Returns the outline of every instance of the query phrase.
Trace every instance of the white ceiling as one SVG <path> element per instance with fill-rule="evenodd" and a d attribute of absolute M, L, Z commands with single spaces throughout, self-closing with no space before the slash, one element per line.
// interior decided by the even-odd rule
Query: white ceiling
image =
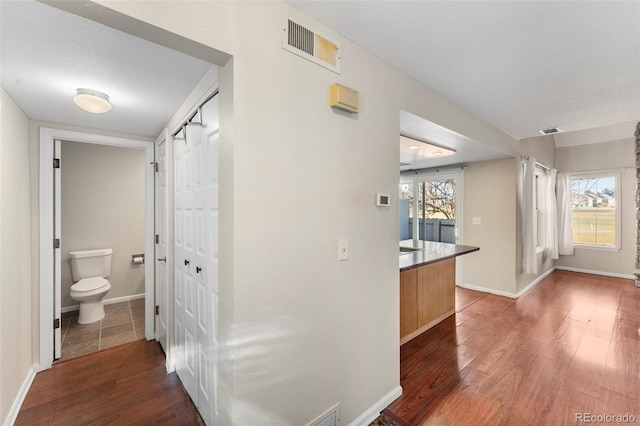
<path fill-rule="evenodd" d="M 567 132 L 581 131 L 640 120 L 640 2 L 582 1 L 313 1 L 289 0 L 288 2 L 452 100 L 486 121 L 517 139 L 540 136 L 539 130 L 556 126 Z"/>
<path fill-rule="evenodd" d="M 0 5 L 0 63 L 1 85 L 32 120 L 52 122 L 150 137 L 156 137 L 212 64 L 202 60 L 158 45 L 35 1 L 13 1 L 1 0 Z M 73 103 L 72 98 L 77 88 L 88 88 L 107 93 L 114 108 L 108 113 L 96 115 L 81 110 Z"/>
<path fill-rule="evenodd" d="M 480 117 L 518 139 L 539 136 L 538 129 L 556 126 L 569 133 L 555 136 L 558 143 L 573 144 L 588 140 L 592 128 L 600 135 L 613 133 L 598 130 L 640 120 L 640 2 L 569 2 L 505 1 L 501 2 L 413 1 L 292 1 L 292 4 L 433 88 Z M 15 1 L 0 0 L 0 83 L 31 119 L 155 137 L 212 64 L 31 0 Z M 401 134 L 453 147 L 457 152 L 452 157 L 419 161 L 420 168 L 504 157 L 502 153 L 403 111 L 401 115 Z M 92 115 L 77 108 L 70 99 L 81 86 L 108 93 L 114 106 L 113 110 L 103 115 Z"/>
<path fill-rule="evenodd" d="M 582 1 L 482 1 L 468 2 L 446 1 L 290 1 L 294 6 L 301 9 L 365 48 L 381 57 L 517 139 L 539 136 L 538 129 L 557 126 L 566 131 L 582 130 L 640 119 L 640 2 Z"/>

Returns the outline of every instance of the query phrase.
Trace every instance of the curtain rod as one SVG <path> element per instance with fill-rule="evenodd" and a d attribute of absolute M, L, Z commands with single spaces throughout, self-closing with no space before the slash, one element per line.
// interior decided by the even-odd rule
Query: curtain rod
<path fill-rule="evenodd" d="M 544 164 L 537 161 L 536 160 L 535 165 L 538 166 L 547 171 L 549 171 L 552 169 Z M 521 156 L 521 160 L 527 160 L 531 157 L 527 156 L 523 156 L 522 158 Z"/>
<path fill-rule="evenodd" d="M 438 172 L 442 170 L 460 169 L 462 170 L 467 167 L 467 164 L 453 164 L 451 165 L 439 166 L 427 168 L 414 169 L 402 170 L 399 174 L 416 174 L 426 172 Z"/>

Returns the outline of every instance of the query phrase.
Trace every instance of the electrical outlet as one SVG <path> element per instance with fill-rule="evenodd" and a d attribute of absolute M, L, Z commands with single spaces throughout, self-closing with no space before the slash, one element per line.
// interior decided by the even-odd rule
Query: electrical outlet
<path fill-rule="evenodd" d="M 472 220 L 472 224 L 475 225 L 481 225 L 481 217 L 473 217 Z"/>
<path fill-rule="evenodd" d="M 348 260 L 349 256 L 349 240 L 347 239 L 340 239 L 338 242 L 339 247 L 339 251 L 338 260 L 341 261 Z"/>

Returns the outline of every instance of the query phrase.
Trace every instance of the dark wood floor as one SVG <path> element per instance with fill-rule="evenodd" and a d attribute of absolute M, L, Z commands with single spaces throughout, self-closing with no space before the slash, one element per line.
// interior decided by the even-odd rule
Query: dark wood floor
<path fill-rule="evenodd" d="M 401 384 L 404 394 L 387 409 L 387 413 L 407 424 L 414 425 L 552 425 L 575 424 L 579 413 L 594 415 L 631 415 L 640 424 L 640 290 L 629 280 L 562 271 L 556 271 L 518 300 L 459 289 L 457 313 L 439 325 L 401 347 Z"/>
<path fill-rule="evenodd" d="M 24 402 L 15 424 L 20 425 L 196 425 L 202 424 L 192 404 L 175 374 L 166 375 L 164 354 L 158 343 L 141 340 L 55 364 L 51 369 L 37 374 Z"/>
<path fill-rule="evenodd" d="M 461 289 L 457 289 L 457 314 L 401 347 L 401 383 L 404 394 L 385 411 L 404 425 L 558 425 L 576 423 L 576 414 L 607 415 L 633 415 L 640 424 L 640 290 L 633 285 L 633 281 L 560 271 L 556 271 L 524 296 L 517 300 Z M 162 350 L 156 342 L 138 341 L 57 364 L 36 376 L 17 419 L 16 425 L 197 425 L 201 422 L 175 374 L 166 375 Z"/>

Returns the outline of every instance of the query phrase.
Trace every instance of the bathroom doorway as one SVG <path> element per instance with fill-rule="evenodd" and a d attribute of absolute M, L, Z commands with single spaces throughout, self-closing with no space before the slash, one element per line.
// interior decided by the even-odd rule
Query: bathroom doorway
<path fill-rule="evenodd" d="M 144 226 L 142 247 L 134 253 L 120 253 L 119 262 L 127 258 L 143 277 L 143 282 L 136 291 L 143 291 L 133 297 L 119 295 L 123 289 L 110 290 L 113 297 L 105 296 L 106 302 L 114 302 L 113 308 L 121 318 L 117 322 L 123 319 L 125 315 L 124 305 L 119 307 L 114 304 L 126 302 L 127 312 L 132 319 L 133 335 L 141 334 L 147 339 L 153 339 L 154 267 L 154 247 L 153 234 L 154 230 L 153 181 L 154 144 L 150 142 L 48 128 L 41 128 L 40 135 L 40 319 L 40 369 L 49 368 L 54 360 L 60 358 L 62 354 L 63 328 L 66 320 L 67 330 L 71 320 L 70 315 L 62 316 L 62 300 L 68 296 L 62 285 L 62 271 L 65 270 L 63 260 L 71 247 L 65 247 L 59 232 L 65 212 L 61 211 L 61 184 L 54 185 L 55 177 L 60 177 L 60 169 L 55 167 L 56 147 L 62 141 L 86 148 L 91 144 L 99 149 L 124 148 L 139 150 L 144 154 L 139 157 L 146 167 L 143 171 L 144 191 L 144 223 L 136 226 Z M 102 203 L 99 198 L 87 203 L 87 208 L 102 211 L 112 209 L 112 213 L 123 206 L 127 201 L 123 199 L 121 203 Z M 78 244 L 100 245 L 100 241 L 92 241 L 87 229 L 81 229 L 88 224 L 81 225 L 77 231 L 86 240 Z M 143 311 L 142 320 L 138 315 L 138 324 L 144 323 L 144 328 L 136 327 L 132 317 L 134 311 L 139 315 Z M 102 332 L 102 327 L 94 325 L 91 334 L 97 334 L 99 340 Z M 140 255 L 149 260 L 142 263 L 133 263 L 135 255 Z M 86 345 L 100 348 L 100 340 Z M 111 344 L 118 338 L 112 338 L 111 342 L 104 340 L 104 346 Z M 112 328 L 105 332 L 105 337 L 116 330 Z M 60 167 L 64 167 L 64 157 L 58 161 Z M 145 303 L 136 302 L 143 294 Z M 118 164 L 112 164 L 113 169 L 118 170 Z M 82 221 L 80 214 L 74 220 Z M 122 231 L 131 233 L 132 230 L 123 229 Z M 86 247 L 82 248 L 105 248 L 106 247 Z M 113 327 L 117 324 L 107 324 Z M 112 274 L 117 272 L 112 269 Z"/>
<path fill-rule="evenodd" d="M 60 179 L 55 179 L 55 187 L 59 186 L 61 217 L 60 245 L 61 305 L 61 351 L 59 360 L 65 360 L 144 338 L 144 284 L 145 178 L 145 154 L 143 150 L 62 140 L 60 144 L 59 167 Z M 109 248 L 113 253 L 109 256 L 110 272 L 106 278 L 110 287 L 99 301 L 104 307 L 104 318 L 82 324 L 78 317 L 81 301 L 71 296 L 72 285 L 87 276 L 73 276 L 70 253 Z M 76 262 L 94 258 L 75 258 Z"/>

